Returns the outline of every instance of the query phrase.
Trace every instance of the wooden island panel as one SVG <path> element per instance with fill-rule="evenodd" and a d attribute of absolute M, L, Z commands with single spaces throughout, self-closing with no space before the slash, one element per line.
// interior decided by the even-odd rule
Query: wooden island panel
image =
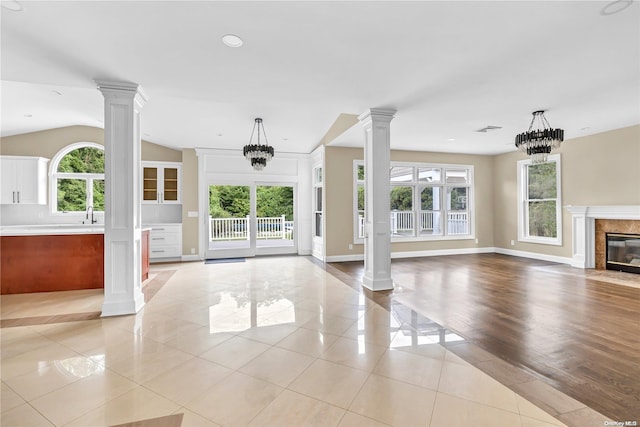
<path fill-rule="evenodd" d="M 141 271 L 142 275 L 141 279 L 143 282 L 148 279 L 150 266 L 149 259 L 149 230 L 143 230 L 141 240 Z"/>
<path fill-rule="evenodd" d="M 61 235 L 0 236 L 0 254 L 1 261 L 0 270 L 1 294 L 7 294 L 104 288 L 104 234 L 70 234 Z"/>

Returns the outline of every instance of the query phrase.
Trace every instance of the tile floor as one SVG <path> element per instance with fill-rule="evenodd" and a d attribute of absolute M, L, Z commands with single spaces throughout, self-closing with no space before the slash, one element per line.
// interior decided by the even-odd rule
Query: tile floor
<path fill-rule="evenodd" d="M 137 315 L 1 328 L 1 426 L 110 426 L 183 413 L 182 426 L 452 426 L 545 427 L 565 425 L 555 418 L 440 345 L 464 340 L 398 303 L 389 312 L 304 257 L 264 257 L 237 263 L 216 264 L 192 263 L 151 266 L 154 272 L 177 270 Z M 94 292 L 76 291 L 77 300 L 68 298 L 71 293 L 7 297 L 2 298 L 2 319 L 41 315 L 46 306 L 64 306 L 64 313 L 99 311 L 101 300 Z"/>

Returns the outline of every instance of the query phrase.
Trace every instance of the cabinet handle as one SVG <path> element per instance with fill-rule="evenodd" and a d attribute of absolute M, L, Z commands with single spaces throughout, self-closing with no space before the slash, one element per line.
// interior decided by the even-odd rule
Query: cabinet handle
<path fill-rule="evenodd" d="M 152 238 L 152 240 L 163 240 L 166 238 L 160 237 L 158 238 Z"/>
<path fill-rule="evenodd" d="M 166 229 L 162 228 L 152 228 L 152 230 L 159 230 L 163 231 Z"/>
<path fill-rule="evenodd" d="M 20 191 L 18 191 L 17 194 L 17 203 L 20 203 Z"/>
<path fill-rule="evenodd" d="M 16 203 L 16 193 L 14 190 L 12 193 L 12 203 Z"/>
<path fill-rule="evenodd" d="M 166 252 L 163 250 L 154 250 L 150 252 L 157 253 Z"/>

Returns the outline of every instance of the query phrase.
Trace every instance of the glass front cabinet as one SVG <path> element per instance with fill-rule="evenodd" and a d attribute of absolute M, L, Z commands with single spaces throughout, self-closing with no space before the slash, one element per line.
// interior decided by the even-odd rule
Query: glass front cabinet
<path fill-rule="evenodd" d="M 151 204 L 181 204 L 181 163 L 169 162 L 142 162 L 142 203 Z"/>

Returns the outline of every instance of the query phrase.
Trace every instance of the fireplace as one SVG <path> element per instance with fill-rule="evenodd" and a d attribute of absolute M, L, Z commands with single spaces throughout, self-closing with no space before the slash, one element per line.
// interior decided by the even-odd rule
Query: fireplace
<path fill-rule="evenodd" d="M 606 233 L 606 269 L 640 274 L 640 235 L 636 234 L 610 233 Z"/>
<path fill-rule="evenodd" d="M 606 250 L 605 233 L 640 235 L 640 205 L 620 205 L 618 206 L 566 206 L 567 210 L 572 214 L 572 257 L 570 262 L 574 267 L 604 269 L 606 268 Z"/>

